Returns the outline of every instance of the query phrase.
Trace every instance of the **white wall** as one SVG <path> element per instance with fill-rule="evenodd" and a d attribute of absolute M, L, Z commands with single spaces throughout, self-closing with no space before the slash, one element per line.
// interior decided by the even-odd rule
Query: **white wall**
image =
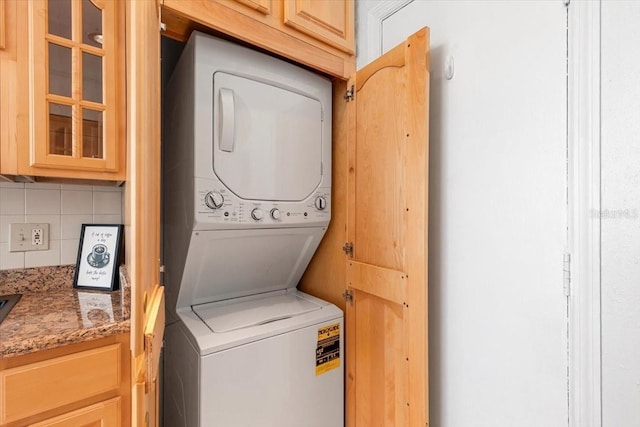
<path fill-rule="evenodd" d="M 603 1 L 601 11 L 601 232 L 602 402 L 603 427 L 640 427 L 640 2 Z"/>
<path fill-rule="evenodd" d="M 562 258 L 566 236 L 566 14 L 562 2 L 415 1 L 383 22 L 382 35 L 384 49 L 390 48 L 424 25 L 431 27 L 430 170 L 429 311 L 431 425 L 435 427 L 553 427 L 567 425 L 566 301 L 562 285 Z M 362 57 L 376 41 L 367 38 L 366 14 L 377 5 L 359 0 L 357 14 L 358 65 L 366 64 L 371 58 Z M 451 81 L 442 76 L 446 58 L 453 57 L 456 73 Z"/>
<path fill-rule="evenodd" d="M 0 269 L 24 268 L 44 266 L 75 264 L 77 256 L 81 227 L 82 223 L 105 223 L 120 224 L 122 220 L 122 189 L 117 187 L 101 186 L 0 182 Z M 9 224 L 14 223 L 24 223 L 39 222 L 49 223 L 50 242 L 48 251 L 16 252 L 9 252 Z"/>

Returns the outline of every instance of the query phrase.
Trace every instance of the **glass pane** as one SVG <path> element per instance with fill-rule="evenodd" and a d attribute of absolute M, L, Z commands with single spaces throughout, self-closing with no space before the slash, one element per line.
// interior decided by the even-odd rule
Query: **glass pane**
<path fill-rule="evenodd" d="M 103 103 L 103 90 L 102 67 L 102 57 L 83 52 L 82 59 L 83 99 L 100 103 Z"/>
<path fill-rule="evenodd" d="M 72 52 L 70 48 L 65 47 L 51 43 L 49 43 L 49 93 L 54 94 L 71 97 Z"/>
<path fill-rule="evenodd" d="M 102 11 L 89 0 L 83 0 L 82 5 L 83 43 L 97 47 L 102 47 Z"/>
<path fill-rule="evenodd" d="M 86 109 L 82 109 L 83 119 L 83 126 L 82 157 L 91 158 L 103 158 L 103 113 L 104 112 Z"/>
<path fill-rule="evenodd" d="M 68 156 L 73 156 L 73 135 L 72 110 L 71 106 L 49 103 L 49 153 L 54 154 Z"/>
<path fill-rule="evenodd" d="M 60 36 L 71 40 L 71 0 L 48 0 L 48 33 Z"/>

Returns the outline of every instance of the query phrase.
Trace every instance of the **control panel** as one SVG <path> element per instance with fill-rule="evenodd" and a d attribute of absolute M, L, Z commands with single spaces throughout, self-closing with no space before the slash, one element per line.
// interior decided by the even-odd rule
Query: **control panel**
<path fill-rule="evenodd" d="M 305 200 L 299 202 L 277 201 L 257 201 L 241 199 L 227 189 L 218 180 L 196 179 L 196 197 L 195 204 L 197 229 L 219 229 L 252 228 L 321 226 L 327 224 L 330 219 L 331 213 L 330 199 L 331 195 L 330 188 L 319 188 Z"/>

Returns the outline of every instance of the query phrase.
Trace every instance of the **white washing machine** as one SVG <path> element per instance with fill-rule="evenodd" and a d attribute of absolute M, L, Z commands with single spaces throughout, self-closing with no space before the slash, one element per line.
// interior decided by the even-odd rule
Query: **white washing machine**
<path fill-rule="evenodd" d="M 336 306 L 295 290 L 298 282 L 325 233 L 331 213 L 331 84 L 327 79 L 276 58 L 195 31 L 186 45 L 164 96 L 163 175 L 163 240 L 168 319 L 165 335 L 164 379 L 164 427 L 339 427 L 344 425 L 343 393 L 343 313 Z"/>

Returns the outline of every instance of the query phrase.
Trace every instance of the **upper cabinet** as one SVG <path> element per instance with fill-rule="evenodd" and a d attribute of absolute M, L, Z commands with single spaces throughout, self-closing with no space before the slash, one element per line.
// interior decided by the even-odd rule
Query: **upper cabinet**
<path fill-rule="evenodd" d="M 15 8 L 14 20 L 7 22 L 8 33 L 26 27 L 28 36 L 15 37 L 16 51 L 15 65 L 5 61 L 3 67 L 15 67 L 17 88 L 16 116 L 7 117 L 6 122 L 16 119 L 15 132 L 2 140 L 3 152 L 0 170 L 3 174 L 42 177 L 92 179 L 119 181 L 124 179 L 125 138 L 124 59 L 123 12 L 118 2 L 107 0 L 35 0 L 23 1 L 7 1 L 8 8 Z"/>
<path fill-rule="evenodd" d="M 166 35 L 185 41 L 193 29 L 215 30 L 295 61 L 330 75 L 344 79 L 355 71 L 354 12 L 354 0 L 163 0 L 163 20 L 167 26 Z"/>
<path fill-rule="evenodd" d="M 354 54 L 353 1 L 286 0 L 281 0 L 283 7 L 284 24 L 338 49 L 352 55 Z"/>

